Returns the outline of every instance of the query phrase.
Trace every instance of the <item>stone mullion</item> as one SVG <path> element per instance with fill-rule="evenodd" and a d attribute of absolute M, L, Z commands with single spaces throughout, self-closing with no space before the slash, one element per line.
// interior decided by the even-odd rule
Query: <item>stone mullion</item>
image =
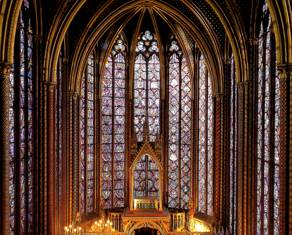
<path fill-rule="evenodd" d="M 292 71 L 292 65 L 279 65 L 278 68 L 280 72 L 279 74 L 280 92 L 280 142 L 279 165 L 280 190 L 279 195 L 280 204 L 279 207 L 279 234 L 292 233 L 292 223 L 288 218 L 292 217 L 292 204 L 292 187 L 291 182 L 292 174 L 291 176 L 292 162 L 290 157 L 290 167 L 289 164 L 289 156 L 291 152 L 291 141 L 290 130 L 291 126 L 290 123 L 292 110 L 291 103 L 292 105 L 290 93 L 291 89 Z"/>
<path fill-rule="evenodd" d="M 286 122 L 286 126 L 287 130 L 289 127 L 289 134 L 287 134 L 288 140 L 286 145 L 289 146 L 289 152 L 287 151 L 286 157 L 286 161 L 288 165 L 285 172 L 286 174 L 287 179 L 289 179 L 286 185 L 287 195 L 289 194 L 287 200 L 289 204 L 286 208 L 286 212 L 287 212 L 285 217 L 287 226 L 288 234 L 292 234 L 292 220 L 287 218 L 292 218 L 292 156 L 291 158 L 292 152 L 292 137 L 291 133 L 292 131 L 292 127 L 291 122 L 292 122 L 291 118 L 292 110 L 292 102 L 290 93 L 292 90 L 292 64 L 289 65 L 288 81 L 288 85 L 289 85 L 286 90 L 287 94 L 288 93 L 287 97 L 290 102 L 289 105 L 289 111 L 287 116 L 289 117 Z M 283 191 L 281 195 L 281 190 L 280 193 L 280 198 L 282 194 L 284 198 L 284 193 Z M 281 177 L 280 179 L 280 185 L 281 183 Z M 284 142 L 284 138 L 283 140 L 282 144 Z M 284 189 L 284 186 L 281 188 Z M 284 121 L 284 116 L 283 119 Z M 281 118 L 280 121 L 281 123 Z"/>
<path fill-rule="evenodd" d="M 67 72 L 68 60 L 65 56 L 63 59 L 62 74 L 61 84 L 59 84 L 63 87 L 61 88 L 62 92 L 61 97 L 62 101 L 62 112 L 61 110 L 62 115 L 61 119 L 62 123 L 62 135 L 61 133 L 62 139 L 62 154 L 61 167 L 62 171 L 61 178 L 62 176 L 61 186 L 62 184 L 61 191 L 61 197 L 60 228 L 62 231 L 63 227 L 67 225 L 67 206 L 68 202 L 67 191 L 68 187 L 67 186 L 68 175 L 67 173 L 69 169 L 67 163 L 68 157 L 67 153 L 69 152 L 68 146 L 69 144 L 67 136 L 68 136 L 68 118 L 69 114 L 68 105 L 68 98 L 69 100 L 67 89 L 68 89 L 67 82 Z"/>
<path fill-rule="evenodd" d="M 40 233 L 45 234 L 47 234 L 48 230 L 48 180 L 48 171 L 47 173 L 48 168 L 47 163 L 48 165 L 47 159 L 48 161 L 48 151 L 47 153 L 48 147 L 48 138 L 47 140 L 48 135 L 47 120 L 48 116 L 47 114 L 48 96 L 47 98 L 48 92 L 48 88 L 47 83 L 43 81 L 41 85 L 42 87 L 42 98 L 41 102 L 42 106 L 41 115 L 41 137 L 42 143 L 41 147 L 42 147 L 40 159 L 41 176 L 40 183 L 42 185 L 41 194 L 41 198 L 40 203 L 42 212 L 41 213 L 40 218 L 42 221 L 40 229 Z"/>
<path fill-rule="evenodd" d="M 276 72 L 276 68 L 275 64 L 276 62 L 276 58 L 275 39 L 273 34 L 271 34 L 270 48 L 271 50 L 270 61 L 266 62 L 271 64 L 269 69 L 270 73 L 269 84 L 269 88 L 270 94 L 267 94 L 269 98 L 269 102 L 267 104 L 269 108 L 268 114 L 269 118 L 269 132 L 268 136 L 269 140 L 269 151 L 270 155 L 269 164 L 269 191 L 274 192 L 275 186 L 274 188 L 275 180 L 275 86 Z M 268 215 L 268 221 L 272 221 L 268 223 L 268 234 L 273 235 L 274 233 L 274 206 L 275 202 L 274 197 L 274 193 L 270 193 L 269 192 L 268 198 L 269 202 Z"/>
<path fill-rule="evenodd" d="M 194 92 L 193 93 L 193 98 L 192 102 L 193 112 L 192 110 L 193 122 L 192 126 L 193 130 L 193 136 L 194 136 L 192 144 L 193 146 L 193 176 L 194 174 L 193 180 L 194 178 L 193 187 L 193 213 L 195 212 L 198 207 L 198 181 L 199 183 L 198 174 L 198 166 L 199 158 L 198 154 L 199 148 L 198 149 L 199 141 L 199 134 L 198 136 L 199 130 L 199 120 L 198 116 L 199 106 L 199 66 L 200 53 L 198 49 L 195 49 L 194 54 L 194 75 L 192 87 Z"/>
<path fill-rule="evenodd" d="M 40 156 L 41 156 L 40 152 L 40 148 L 41 144 L 39 126 L 40 128 L 40 121 L 38 117 L 40 117 L 40 103 L 41 91 L 40 87 L 42 75 L 41 70 L 42 64 L 40 59 L 41 53 L 41 47 L 42 43 L 40 35 L 34 35 L 34 56 L 33 60 L 34 62 L 33 79 L 34 77 L 33 84 L 34 110 L 33 115 L 33 151 L 34 153 L 33 172 L 33 224 L 38 226 L 33 226 L 33 233 L 38 235 L 40 220 L 40 190 L 41 186 L 40 181 Z"/>
<path fill-rule="evenodd" d="M 252 102 L 252 84 L 249 80 L 244 82 L 240 82 L 238 88 L 238 142 L 238 161 L 237 165 L 238 173 L 238 182 L 237 189 L 238 193 L 237 204 L 237 230 L 238 234 L 249 234 L 248 230 L 251 228 L 251 224 L 249 223 L 250 217 L 250 211 L 256 208 L 251 208 L 252 202 L 252 185 L 251 181 L 253 168 L 252 167 L 252 144 L 253 138 L 250 138 L 253 132 L 252 121 L 252 111 L 253 107 Z"/>
<path fill-rule="evenodd" d="M 14 174 L 15 181 L 14 179 L 15 199 L 15 210 L 14 208 L 15 218 L 14 229 L 15 233 L 21 233 L 21 220 L 20 216 L 21 216 L 20 210 L 21 206 L 20 183 L 20 147 L 20 124 L 19 120 L 20 116 L 20 79 L 15 79 L 20 77 L 20 53 L 19 55 L 20 47 L 20 23 L 18 26 L 16 33 L 15 39 L 14 62 L 13 66 L 14 94 L 14 100 L 13 104 L 14 114 L 14 148 L 15 152 L 14 161 Z"/>
<path fill-rule="evenodd" d="M 43 140 L 42 135 L 43 137 L 42 124 L 42 118 L 38 118 L 38 129 L 36 133 L 34 134 L 37 134 L 36 138 L 38 138 L 38 142 L 37 153 L 35 164 L 36 171 L 35 172 L 36 174 L 34 175 L 35 179 L 35 184 L 37 184 L 37 189 L 35 189 L 35 210 L 37 214 L 35 216 L 35 220 L 34 220 L 37 225 L 38 226 L 34 226 L 35 234 L 40 234 L 43 227 L 43 218 L 44 214 L 43 205 L 43 197 L 44 187 L 42 183 L 43 181 L 43 163 L 42 159 L 43 153 Z M 43 117 L 43 112 L 42 108 L 43 100 L 43 92 L 42 83 L 40 80 L 38 84 L 39 94 L 39 98 L 38 102 L 39 106 L 37 113 L 38 117 Z"/>
<path fill-rule="evenodd" d="M 103 212 L 102 210 L 103 210 L 102 200 L 103 200 L 101 192 L 102 190 L 102 130 L 101 132 L 102 124 L 102 100 L 98 93 L 98 97 L 97 102 L 98 102 L 99 110 L 97 110 L 98 114 L 98 116 L 97 114 L 100 123 L 99 127 L 98 138 L 98 142 L 97 142 L 99 146 L 98 153 L 98 157 L 97 166 L 98 166 L 97 170 L 97 174 L 98 178 L 97 177 L 99 187 L 98 190 L 98 197 L 99 201 L 97 203 L 98 208 L 98 212 L 99 216 L 101 216 Z M 124 190 L 127 191 L 129 190 Z M 100 82 L 99 84 L 101 84 Z M 100 85 L 99 87 L 101 87 Z"/>
<path fill-rule="evenodd" d="M 129 142 L 128 149 L 128 154 L 126 157 L 126 163 L 128 167 L 127 169 L 131 167 L 132 162 L 136 153 L 134 151 L 135 147 L 133 143 L 131 142 L 135 142 L 133 140 L 135 137 L 134 116 L 134 101 L 131 94 L 133 93 L 129 89 L 128 94 L 128 105 L 129 109 L 128 116 L 129 123 L 128 128 L 129 137 L 128 144 Z M 130 196 L 131 185 L 129 184 L 131 175 L 130 176 L 130 172 L 127 170 L 125 174 L 127 175 L 128 181 L 126 182 L 125 189 L 127 189 L 125 195 L 126 199 L 126 203 L 125 206 L 131 207 Z M 130 83 L 131 79 L 128 80 L 130 80 L 129 83 Z M 130 85 L 128 86 L 131 87 Z"/>
<path fill-rule="evenodd" d="M 9 83 L 10 65 L 6 64 L 0 64 L 0 104 L 1 102 L 0 109 L 0 121 L 1 125 L 0 132 L 0 162 L 1 160 L 0 169 L 0 209 L 1 213 L 0 220 L 0 230 L 4 235 L 9 234 L 9 223 L 10 225 L 9 218 L 10 213 L 9 200 L 9 111 L 8 113 L 9 107 Z"/>
<path fill-rule="evenodd" d="M 213 135 L 214 145 L 213 155 L 214 183 L 213 187 L 214 207 L 213 209 L 216 221 L 221 223 L 221 219 L 222 213 L 221 209 L 222 195 L 222 106 L 223 96 L 222 94 L 218 94 L 213 98 L 214 106 L 214 131 Z"/>
<path fill-rule="evenodd" d="M 48 184 L 48 234 L 56 234 L 56 191 L 56 161 L 55 140 L 56 122 L 55 118 L 56 108 L 56 98 L 55 94 L 56 90 L 56 84 L 50 83 L 46 83 L 47 96 L 47 152 L 47 172 L 48 176 L 47 180 Z"/>
<path fill-rule="evenodd" d="M 223 119 L 222 128 L 222 170 L 223 174 L 222 181 L 222 200 L 221 207 L 222 215 L 221 222 L 224 227 L 228 228 L 229 224 L 230 213 L 230 206 L 230 194 L 232 193 L 230 190 L 230 165 L 231 161 L 230 156 L 230 115 L 234 115 L 230 113 L 231 108 L 230 104 L 231 90 L 231 79 L 233 79 L 231 76 L 231 66 L 230 62 L 225 64 L 225 74 L 224 93 L 223 100 L 222 121 Z"/>
<path fill-rule="evenodd" d="M 246 122 L 245 124 L 244 111 L 245 104 L 244 95 L 244 86 L 242 81 L 238 85 L 238 152 L 237 171 L 238 169 L 237 178 L 237 193 L 238 191 L 237 200 L 237 230 L 238 234 L 243 234 L 243 182 L 243 165 L 244 153 L 243 149 L 244 137 L 244 133 Z"/>
<path fill-rule="evenodd" d="M 251 98 L 252 98 L 251 84 L 253 84 L 249 81 L 245 81 L 244 83 L 245 97 L 244 95 L 245 103 L 244 109 L 245 115 L 244 114 L 246 125 L 245 124 L 244 134 L 244 140 L 243 171 L 243 226 L 243 234 L 249 234 L 249 228 L 251 227 L 249 221 L 250 218 L 249 213 L 252 199 L 251 196 L 251 189 L 250 189 L 252 177 L 251 168 L 251 142 L 252 138 L 250 138 L 251 134 L 253 130 L 251 125 L 252 125 L 251 121 L 252 115 L 252 107 L 253 107 Z"/>
<path fill-rule="evenodd" d="M 72 186 L 72 221 L 75 222 L 77 211 L 78 213 L 79 197 L 79 146 L 79 124 L 78 126 L 79 120 L 79 97 L 76 92 L 74 94 L 72 104 L 72 119 L 73 117 L 72 124 L 72 130 L 73 128 L 72 135 L 72 142 L 73 146 L 72 151 L 73 151 L 72 156 L 72 181 L 73 179 Z"/>
<path fill-rule="evenodd" d="M 124 172 L 125 176 L 124 185 L 124 194 L 125 198 L 124 199 L 125 207 L 129 207 L 130 206 L 129 201 L 129 190 L 127 190 L 129 187 L 129 176 L 127 173 L 130 166 L 129 161 L 131 154 L 131 137 L 132 111 L 132 101 L 130 100 L 131 94 L 130 86 L 129 65 L 129 57 L 125 55 L 125 62 L 126 60 L 125 67 L 125 107 L 126 111 L 125 114 L 126 124 L 125 128 L 126 132 L 125 141 L 125 167 Z M 127 135 L 130 138 L 126 138 Z"/>
<path fill-rule="evenodd" d="M 160 110 L 160 133 L 158 133 L 158 138 L 162 138 L 162 143 L 163 143 L 161 147 L 163 153 L 161 158 L 161 162 L 164 167 L 163 177 L 166 179 L 163 189 L 163 193 L 162 200 L 163 205 L 167 205 L 168 203 L 168 170 L 168 126 L 169 128 L 168 122 L 162 121 L 164 120 L 168 120 L 168 112 L 167 114 L 168 106 L 168 84 L 169 76 L 168 72 L 170 71 L 168 69 L 169 67 L 167 54 L 164 50 L 163 54 L 165 58 L 162 62 L 161 60 L 161 66 L 165 65 L 164 66 L 164 69 L 160 72 L 160 76 L 165 78 L 160 80 L 160 86 L 160 105 L 161 103 Z"/>
<path fill-rule="evenodd" d="M 73 146 L 73 116 L 73 108 L 74 92 L 69 91 L 69 93 L 67 101 L 67 112 L 66 126 L 67 126 L 66 130 L 68 131 L 66 137 L 67 143 L 66 148 L 67 146 L 66 153 L 67 151 L 66 162 L 66 224 L 68 224 L 72 222 L 72 218 L 73 198 Z"/>
<path fill-rule="evenodd" d="M 100 121 L 99 116 L 100 108 L 99 95 L 98 97 L 99 91 L 99 85 L 101 81 L 101 79 L 99 75 L 99 57 L 98 50 L 97 47 L 95 51 L 94 64 L 94 180 L 94 201 L 93 203 L 94 207 L 94 211 L 97 212 L 99 211 L 99 203 L 100 199 L 99 188 L 101 184 L 100 185 L 99 178 L 99 171 L 100 167 L 99 160 L 98 161 L 100 154 L 99 155 L 100 147 L 99 141 L 100 135 Z"/>
<path fill-rule="evenodd" d="M 169 186 L 168 179 L 168 171 L 169 167 L 168 163 L 169 151 L 168 153 L 169 124 L 169 116 L 168 112 L 169 108 L 169 59 L 168 55 L 166 51 L 164 51 L 164 55 L 166 58 L 164 61 L 164 65 L 165 69 L 163 71 L 165 74 L 164 84 L 160 88 L 164 87 L 164 91 L 160 91 L 163 92 L 164 96 L 161 100 L 161 129 L 162 136 L 165 138 L 162 138 L 163 143 L 163 147 L 162 149 L 164 154 L 161 155 L 165 157 L 162 157 L 163 165 L 165 167 L 164 174 L 164 179 L 168 180 L 166 182 L 164 185 L 164 196 L 163 200 L 165 205 L 168 205 L 169 190 L 168 187 Z M 162 120 L 167 120 L 166 122 Z"/>
<path fill-rule="evenodd" d="M 246 137 L 247 144 L 246 146 L 247 150 L 246 163 L 247 163 L 246 170 L 247 189 L 246 193 L 247 197 L 246 207 L 246 219 L 247 221 L 246 226 L 246 230 L 247 234 L 254 234 L 257 225 L 256 222 L 257 198 L 256 200 L 257 188 L 257 160 L 256 156 L 257 140 L 256 135 L 257 137 L 257 107 L 258 97 L 256 89 L 258 81 L 257 82 L 258 72 L 258 39 L 250 39 L 249 44 L 249 59 L 250 63 L 249 76 L 249 82 L 246 83 L 247 100 L 248 104 L 248 110 L 245 111 L 248 113 L 248 123 L 247 129 L 248 133 Z"/>
<path fill-rule="evenodd" d="M 167 108 L 166 108 L 168 104 L 167 103 L 165 99 L 163 100 L 161 100 L 161 119 L 160 121 L 161 125 L 160 132 L 158 138 L 161 138 L 160 135 L 164 136 L 168 136 L 169 135 L 164 135 L 168 133 L 164 133 L 168 130 L 168 125 L 165 124 L 169 122 L 165 122 L 161 120 L 166 120 L 167 115 L 168 116 L 166 112 Z M 165 168 L 164 173 L 164 179 L 166 179 L 163 190 L 164 194 L 163 199 L 162 197 L 163 202 L 161 202 L 165 205 L 167 205 L 168 201 L 167 193 L 166 193 L 168 189 L 168 176 L 167 178 L 168 170 L 168 155 L 165 154 L 164 156 L 162 153 L 162 157 L 163 156 L 161 160 L 162 164 Z M 166 150 L 168 146 L 168 141 L 163 141 L 163 144 L 162 149 L 164 153 L 168 153 Z"/>

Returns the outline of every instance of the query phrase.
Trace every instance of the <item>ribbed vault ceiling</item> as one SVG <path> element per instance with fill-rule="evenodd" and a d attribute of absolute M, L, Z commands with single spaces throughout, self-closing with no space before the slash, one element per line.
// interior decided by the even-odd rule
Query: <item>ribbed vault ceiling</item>
<path fill-rule="evenodd" d="M 220 45 L 222 50 L 223 50 L 225 35 L 224 27 L 215 13 L 205 0 L 186 1 L 187 3 L 185 5 L 184 1 L 172 0 L 168 0 L 164 2 L 181 12 L 185 16 L 196 25 L 207 42 L 209 38 L 207 30 L 212 30 L 216 37 Z M 85 28 L 87 28 L 90 21 L 93 15 L 100 10 L 102 5 L 109 1 L 99 0 L 100 1 L 92 0 L 88 0 L 83 6 L 74 18 L 70 26 L 69 31 L 70 45 L 75 45 L 77 40 L 80 38 Z M 109 4 L 95 21 L 94 24 L 97 26 L 112 13 L 127 1 L 121 0 L 113 0 L 111 4 Z M 129 9 L 129 15 L 133 14 L 136 9 Z M 191 6 L 197 10 L 197 14 L 188 7 Z M 151 5 L 151 3 L 146 3 L 149 1 L 144 1 L 146 5 Z M 210 28 L 206 30 L 206 24 L 208 24 Z M 141 8 L 146 7 L 141 4 Z M 91 27 L 94 28 L 93 24 Z M 164 9 L 159 9 L 162 11 Z M 203 21 L 205 25 L 201 22 Z"/>
<path fill-rule="evenodd" d="M 58 1 L 54 1 L 45 2 L 46 12 L 51 12 L 44 17 L 44 22 L 50 30 L 48 33 L 48 39 L 50 43 L 46 46 L 45 54 L 46 66 L 55 68 L 61 45 L 62 40 L 66 37 L 69 43 L 68 57 L 71 66 L 70 71 L 70 89 L 78 92 L 80 85 L 80 79 L 88 57 L 91 51 L 97 44 L 102 45 L 104 49 L 109 45 L 110 35 L 114 32 L 123 32 L 130 43 L 138 22 L 139 16 L 145 9 L 150 12 L 157 22 L 161 37 L 164 42 L 171 31 L 179 31 L 184 33 L 183 39 L 188 41 L 191 46 L 196 45 L 205 56 L 207 60 L 207 65 L 213 79 L 214 92 L 222 92 L 226 51 L 230 44 L 234 53 L 237 70 L 241 75 L 241 79 L 245 80 L 248 69 L 245 64 L 246 60 L 246 40 L 247 36 L 244 27 L 249 23 L 250 19 L 243 20 L 241 10 L 246 12 L 247 10 L 241 0 L 234 1 L 228 0 L 221 1 L 203 0 L 98 0 Z M 48 80 L 54 80 L 55 75 L 48 71 L 46 76 Z M 167 30 L 165 26 L 169 26 Z"/>

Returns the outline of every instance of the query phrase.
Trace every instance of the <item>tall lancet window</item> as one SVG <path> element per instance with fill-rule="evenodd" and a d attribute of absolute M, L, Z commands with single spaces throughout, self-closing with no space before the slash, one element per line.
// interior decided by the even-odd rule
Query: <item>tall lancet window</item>
<path fill-rule="evenodd" d="M 108 56 L 105 68 L 102 84 L 101 127 L 102 157 L 101 175 L 102 179 L 102 189 L 101 194 L 104 208 L 115 208 L 124 207 L 125 200 L 125 181 L 125 117 L 125 88 L 126 84 L 125 79 L 126 59 L 125 55 L 126 51 L 126 45 L 121 37 L 116 40 L 116 41 L 109 56 Z"/>
<path fill-rule="evenodd" d="M 10 132 L 9 146 L 10 164 L 9 192 L 10 208 L 10 229 L 11 233 L 26 234 L 33 232 L 33 148 L 33 94 L 35 83 L 33 76 L 33 33 L 31 16 L 33 11 L 30 2 L 25 0 L 21 9 L 18 26 L 15 39 L 14 64 L 13 73 L 10 77 L 10 106 L 9 110 Z"/>
<path fill-rule="evenodd" d="M 230 101 L 230 162 L 229 166 L 230 168 L 229 172 L 230 182 L 230 213 L 229 223 L 230 225 L 229 230 L 231 234 L 236 234 L 236 230 L 237 200 L 237 156 L 238 150 L 237 152 L 238 127 L 237 129 L 238 121 L 237 110 L 238 106 L 237 104 L 238 100 L 238 96 L 237 87 L 235 76 L 235 67 L 234 58 L 232 55 L 231 62 L 231 76 L 230 80 L 231 84 Z"/>
<path fill-rule="evenodd" d="M 80 209 L 81 213 L 88 213 L 94 210 L 94 182 L 95 144 L 94 146 L 95 140 L 94 136 L 95 130 L 95 119 L 96 119 L 94 110 L 96 89 L 95 82 L 96 78 L 95 73 L 95 64 L 94 55 L 92 52 L 89 56 L 86 68 L 82 82 L 81 94 L 80 105 Z"/>
<path fill-rule="evenodd" d="M 271 31 L 272 28 L 270 16 L 266 5 L 263 5 L 262 18 L 260 28 L 258 58 L 258 118 L 257 123 L 258 127 L 257 144 L 257 234 L 279 234 L 279 168 L 279 126 L 279 80 L 276 73 L 276 68 L 275 41 L 273 33 Z"/>
<path fill-rule="evenodd" d="M 191 130 L 192 122 L 191 117 L 192 113 L 191 104 L 191 86 L 190 75 L 186 59 L 176 39 L 172 38 L 170 47 L 169 48 L 169 74 L 168 89 L 169 95 L 168 104 L 169 108 L 168 115 L 169 120 L 168 135 L 168 206 L 171 208 L 182 208 L 187 209 L 191 193 L 191 143 L 192 139 Z"/>
<path fill-rule="evenodd" d="M 143 141 L 143 127 L 146 119 L 148 118 L 149 130 L 149 138 L 151 142 L 154 142 L 156 138 L 160 131 L 160 72 L 159 51 L 157 41 L 154 36 L 150 31 L 144 31 L 138 39 L 136 50 L 136 56 L 134 70 L 134 125 L 138 141 Z"/>
<path fill-rule="evenodd" d="M 213 205 L 212 201 L 213 197 L 213 158 L 212 154 L 213 132 L 213 110 L 212 93 L 211 80 L 209 75 L 204 57 L 201 54 L 199 62 L 199 108 L 198 112 L 199 128 L 199 143 L 198 150 L 199 148 L 198 157 L 198 178 L 199 182 L 198 187 L 198 210 L 209 215 L 213 213 Z"/>

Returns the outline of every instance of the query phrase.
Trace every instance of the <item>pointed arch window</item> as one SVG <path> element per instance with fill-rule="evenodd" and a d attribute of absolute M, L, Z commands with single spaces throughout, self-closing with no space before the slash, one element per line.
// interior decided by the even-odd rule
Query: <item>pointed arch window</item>
<path fill-rule="evenodd" d="M 95 124 L 96 116 L 94 111 L 95 109 L 95 102 L 96 88 L 95 84 L 96 80 L 94 52 L 92 52 L 89 56 L 85 73 L 82 82 L 80 105 L 80 209 L 81 213 L 88 213 L 94 211 L 94 199 L 95 187 L 94 176 L 95 178 L 94 169 L 95 161 L 96 157 L 95 150 Z"/>
<path fill-rule="evenodd" d="M 168 206 L 171 208 L 180 208 L 187 209 L 189 200 L 191 195 L 191 143 L 192 139 L 191 132 L 191 119 L 192 111 L 191 104 L 192 106 L 191 97 L 191 84 L 190 75 L 186 59 L 181 50 L 176 39 L 173 36 L 171 42 L 169 49 L 169 74 L 168 89 L 169 95 L 168 104 L 169 108 L 168 113 L 169 122 L 168 143 Z"/>
<path fill-rule="evenodd" d="M 101 174 L 102 180 L 102 199 L 104 208 L 115 208 L 124 207 L 125 199 L 125 194 L 124 190 L 125 186 L 125 123 L 125 95 L 126 83 L 125 79 L 126 63 L 126 59 L 125 55 L 126 51 L 126 44 L 120 36 L 116 41 L 109 56 L 108 56 L 102 83 L 101 126 L 102 158 Z"/>
<path fill-rule="evenodd" d="M 276 73 L 276 65 L 275 42 L 274 36 L 271 31 L 272 27 L 269 12 L 266 4 L 264 4 L 262 12 L 262 19 L 260 27 L 258 58 L 258 105 L 257 122 L 258 127 L 257 142 L 257 234 L 279 233 L 279 133 L 279 80 Z"/>
<path fill-rule="evenodd" d="M 15 42 L 14 59 L 13 72 L 10 77 L 10 106 L 9 110 L 10 132 L 9 146 L 10 164 L 9 192 L 10 208 L 10 229 L 11 233 L 33 233 L 33 226 L 33 154 L 33 93 L 35 82 L 33 76 L 33 32 L 31 16 L 32 16 L 32 9 L 29 1 L 24 0 L 20 14 L 19 22 L 16 34 Z"/>
<path fill-rule="evenodd" d="M 230 204 L 229 230 L 231 234 L 237 234 L 236 230 L 237 206 L 237 157 L 238 149 L 237 151 L 238 136 L 237 138 L 238 130 L 237 126 L 238 124 L 238 118 L 237 113 L 238 103 L 237 105 L 238 99 L 238 94 L 236 80 L 234 57 L 232 55 L 231 60 L 231 73 L 230 80 L 231 84 L 230 103 L 230 162 L 229 166 L 230 188 L 230 199 L 229 206 Z"/>
<path fill-rule="evenodd" d="M 154 36 L 150 31 L 144 31 L 138 39 L 136 50 L 136 55 L 134 69 L 134 125 L 138 141 L 143 141 L 143 126 L 147 117 L 148 120 L 149 128 L 149 141 L 154 142 L 156 138 L 160 131 L 160 69 L 159 52 L 158 45 L 157 41 Z"/>
<path fill-rule="evenodd" d="M 199 61 L 199 109 L 198 114 L 199 126 L 198 167 L 198 210 L 209 215 L 213 213 L 213 202 L 212 204 L 213 196 L 213 157 L 212 153 L 213 143 L 213 110 L 212 93 L 211 80 L 207 68 L 204 56 L 201 54 Z"/>

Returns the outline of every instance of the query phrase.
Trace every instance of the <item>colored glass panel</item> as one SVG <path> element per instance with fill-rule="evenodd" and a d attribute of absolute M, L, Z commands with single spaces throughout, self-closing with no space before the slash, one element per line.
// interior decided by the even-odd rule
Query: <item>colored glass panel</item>
<path fill-rule="evenodd" d="M 260 27 L 258 57 L 258 106 L 257 121 L 258 125 L 257 144 L 257 234 L 279 234 L 279 137 L 280 133 L 279 102 L 279 80 L 275 70 L 276 61 L 275 48 L 275 40 L 271 31 L 272 25 L 268 9 L 266 4 L 264 4 L 262 12 L 262 19 Z M 269 214 L 272 210 L 273 214 Z M 270 231 L 272 227 L 274 231 Z"/>
<path fill-rule="evenodd" d="M 124 193 L 125 181 L 125 107 L 125 85 L 126 87 L 125 78 L 125 53 L 126 47 L 121 37 L 119 37 L 116 41 L 106 63 L 102 89 L 102 127 L 101 131 L 102 151 L 102 197 L 104 208 L 115 208 L 124 207 L 124 203 L 125 197 Z"/>
<path fill-rule="evenodd" d="M 211 82 L 205 61 L 205 60 L 202 54 L 199 61 L 199 110 L 198 114 L 199 120 L 199 143 L 198 150 L 199 148 L 198 163 L 198 207 L 199 211 L 211 215 L 213 212 L 213 202 L 212 204 L 213 196 L 213 158 L 212 153 L 213 131 L 213 112 L 212 91 Z"/>
<path fill-rule="evenodd" d="M 191 122 L 191 86 L 189 70 L 186 60 L 180 49 L 177 41 L 173 39 L 169 48 L 170 59 L 169 62 L 169 85 L 168 89 L 169 95 L 169 107 L 168 114 L 169 122 L 168 145 L 168 206 L 171 208 L 182 208 L 187 209 L 190 197 L 191 189 Z"/>
<path fill-rule="evenodd" d="M 137 163 L 134 170 L 134 199 L 148 197 L 154 198 L 158 198 L 159 196 L 159 172 L 158 167 L 155 161 L 148 155 L 143 155 Z"/>

